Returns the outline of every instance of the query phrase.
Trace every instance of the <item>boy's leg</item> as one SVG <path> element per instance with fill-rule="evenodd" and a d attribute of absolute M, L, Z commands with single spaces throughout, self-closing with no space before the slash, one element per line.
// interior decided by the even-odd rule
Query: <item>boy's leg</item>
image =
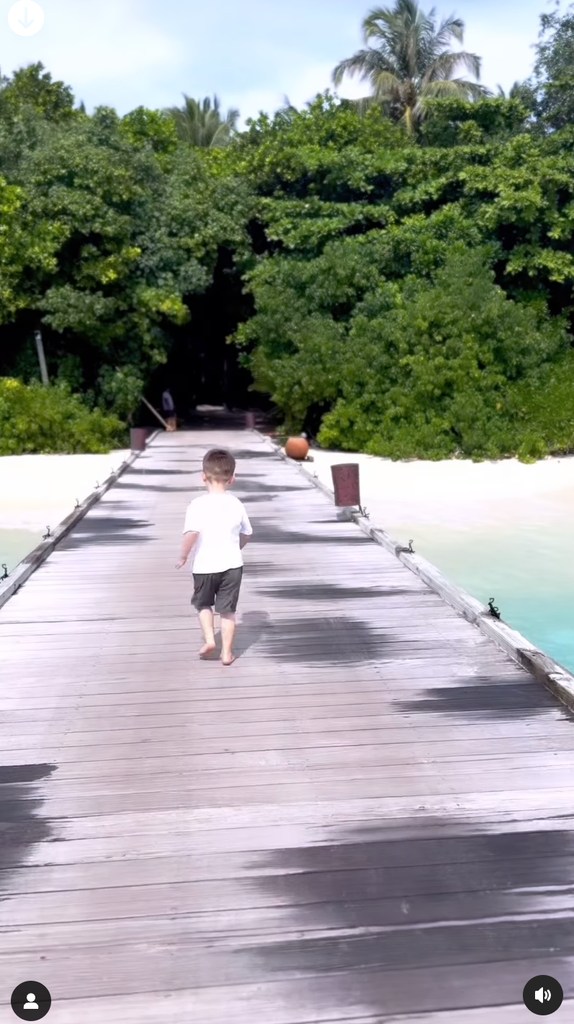
<path fill-rule="evenodd" d="M 226 665 L 230 665 L 234 659 L 233 652 L 233 644 L 236 626 L 236 617 L 234 612 L 220 612 L 221 624 L 222 645 L 221 658 L 222 662 Z"/>
<path fill-rule="evenodd" d="M 200 656 L 204 656 L 214 651 L 216 647 L 214 632 L 214 620 L 212 608 L 202 608 L 199 612 L 199 617 L 204 639 L 204 643 L 200 650 Z"/>
<path fill-rule="evenodd" d="M 227 570 L 223 575 L 218 589 L 215 604 L 215 610 L 220 614 L 221 624 L 222 646 L 221 659 L 224 665 L 231 665 L 234 660 L 233 651 L 233 644 L 236 626 L 236 620 L 235 613 L 237 606 L 242 577 L 242 567 Z"/>
<path fill-rule="evenodd" d="M 200 657 L 204 657 L 215 650 L 214 624 L 212 608 L 215 600 L 215 595 L 218 579 L 212 574 L 194 574 L 194 593 L 191 604 L 197 609 L 204 639 L 204 643 L 200 649 Z"/>

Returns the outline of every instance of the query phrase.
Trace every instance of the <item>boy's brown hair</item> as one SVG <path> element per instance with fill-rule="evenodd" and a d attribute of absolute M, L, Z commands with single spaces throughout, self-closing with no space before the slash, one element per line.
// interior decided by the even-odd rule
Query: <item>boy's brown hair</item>
<path fill-rule="evenodd" d="M 203 472 L 205 476 L 209 481 L 228 482 L 233 478 L 235 470 L 236 463 L 234 458 L 229 451 L 222 449 L 212 449 L 204 456 L 203 463 Z"/>

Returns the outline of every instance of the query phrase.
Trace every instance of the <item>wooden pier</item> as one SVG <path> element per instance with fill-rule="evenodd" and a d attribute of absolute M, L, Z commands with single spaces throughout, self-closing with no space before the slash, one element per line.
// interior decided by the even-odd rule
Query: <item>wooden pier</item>
<path fill-rule="evenodd" d="M 159 436 L 0 612 L 0 1022 L 14 1020 L 9 1001 L 14 987 L 33 978 L 53 994 L 47 1024 L 369 1024 L 404 1021 L 431 1024 L 524 1024 L 532 1017 L 521 1001 L 524 985 L 533 975 L 550 974 L 562 983 L 566 999 L 554 1020 L 569 1020 L 574 1010 L 574 722 L 557 700 L 353 523 L 339 521 L 329 500 L 253 432 L 205 430 Z M 186 503 L 201 490 L 200 459 L 212 444 L 229 446 L 238 458 L 237 494 L 246 504 L 256 533 L 246 551 L 236 664 L 198 661 L 199 630 L 190 608 L 191 580 L 175 570 Z"/>

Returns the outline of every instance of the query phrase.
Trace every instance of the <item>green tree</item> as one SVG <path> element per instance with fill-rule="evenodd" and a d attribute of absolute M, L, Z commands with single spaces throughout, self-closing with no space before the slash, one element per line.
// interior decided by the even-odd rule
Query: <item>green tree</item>
<path fill-rule="evenodd" d="M 139 108 L 123 119 L 111 108 L 103 108 L 42 131 L 13 168 L 16 185 L 0 183 L 0 238 L 0 319 L 13 326 L 9 335 L 20 339 L 20 348 L 4 351 L 0 370 L 30 373 L 29 338 L 34 327 L 43 325 L 50 372 L 78 388 L 94 390 L 95 396 L 123 416 L 132 411 L 136 391 L 166 359 L 175 331 L 189 320 L 191 299 L 209 289 L 221 246 L 246 246 L 246 223 L 249 217 L 249 191 L 236 175 L 219 164 L 226 150 L 192 150 L 177 141 L 173 120 L 160 113 Z"/>
<path fill-rule="evenodd" d="M 229 110 L 223 115 L 218 97 L 214 96 L 212 101 L 208 96 L 202 100 L 197 100 L 184 94 L 184 106 L 170 108 L 168 112 L 175 122 L 179 139 L 193 146 L 201 148 L 211 148 L 228 146 L 234 134 L 239 116 L 239 111 L 234 109 Z"/>
<path fill-rule="evenodd" d="M 529 109 L 534 109 L 535 99 L 535 95 L 532 86 L 529 82 L 515 81 L 507 92 L 500 84 L 497 88 L 497 99 L 517 100 Z"/>
<path fill-rule="evenodd" d="M 323 443 L 361 449 L 377 443 L 379 453 L 439 457 L 459 451 L 475 455 L 567 450 L 571 434 L 556 410 L 541 421 L 543 403 L 537 381 L 545 366 L 560 367 L 568 340 L 560 314 L 572 315 L 574 220 L 574 152 L 562 137 L 540 138 L 528 130 L 528 112 L 518 99 L 491 98 L 473 102 L 453 98 L 432 101 L 432 114 L 422 127 L 423 147 L 372 108 L 363 116 L 325 96 L 288 119 L 259 117 L 228 154 L 258 193 L 257 209 L 264 254 L 244 266 L 246 286 L 253 298 L 254 313 L 236 335 L 258 390 L 267 393 L 283 412 L 288 429 L 320 429 Z M 395 422 L 385 418 L 391 381 L 395 380 L 391 406 L 400 411 Z M 468 254 L 475 248 L 480 257 L 473 263 Z M 528 377 L 519 397 L 515 390 Z"/>
<path fill-rule="evenodd" d="M 27 155 L 17 170 L 23 223 L 36 224 L 39 238 L 49 227 L 56 238 L 49 263 L 34 261 L 33 243 L 22 256 L 26 301 L 25 322 L 45 325 L 48 355 L 53 373 L 63 358 L 70 355 L 83 369 L 83 388 L 95 387 L 104 367 L 129 364 L 144 376 L 165 358 L 166 341 L 157 331 L 168 323 L 182 323 L 188 314 L 176 276 L 157 272 L 156 245 L 151 226 L 165 196 L 166 175 L 153 148 L 133 143 L 116 113 L 108 108 L 99 108 L 92 117 L 83 116 L 71 123 L 54 126 Z"/>
<path fill-rule="evenodd" d="M 9 323 L 18 312 L 27 309 L 33 301 L 33 291 L 30 287 L 30 280 L 36 274 L 52 273 L 57 264 L 57 253 L 64 236 L 61 226 L 48 220 L 39 221 L 26 206 L 26 198 L 22 188 L 8 184 L 0 175 L 0 325 Z"/>
<path fill-rule="evenodd" d="M 167 112 L 151 110 L 140 106 L 122 118 L 120 125 L 120 131 L 136 149 L 149 149 L 162 157 L 168 157 L 176 153 L 178 142 L 177 130 L 173 119 Z"/>
<path fill-rule="evenodd" d="M 540 39 L 537 48 L 537 59 L 535 65 L 533 86 L 536 91 L 538 117 L 544 128 L 553 131 L 571 126 L 574 122 L 574 5 L 570 5 L 564 14 L 557 10 L 549 14 L 542 15 Z"/>
<path fill-rule="evenodd" d="M 414 131 L 425 115 L 427 101 L 432 98 L 453 97 L 472 99 L 485 95 L 485 89 L 475 81 L 455 77 L 459 68 L 465 67 L 475 79 L 479 80 L 481 62 L 479 56 L 463 51 L 453 51 L 450 47 L 453 41 L 462 43 L 464 35 L 464 23 L 460 18 L 450 17 L 437 24 L 435 10 L 425 14 L 416 0 L 395 0 L 395 7 L 376 7 L 363 19 L 362 28 L 366 48 L 339 63 L 333 73 L 333 82 L 338 87 L 346 75 L 356 75 L 369 82 L 371 89 L 371 101 L 379 104 L 392 119 L 403 121 L 409 133 Z"/>
<path fill-rule="evenodd" d="M 449 148 L 456 146 L 483 145 L 494 143 L 499 146 L 512 137 L 524 133 L 528 130 L 533 106 L 532 98 L 527 95 L 522 99 L 521 94 L 508 98 L 502 95 L 471 101 L 453 98 L 449 99 L 429 100 L 427 107 L 428 115 L 419 130 L 418 141 L 427 146 L 435 146 Z"/>
<path fill-rule="evenodd" d="M 410 275 L 396 288 L 382 287 L 355 311 L 340 372 L 342 397 L 325 417 L 319 438 L 323 443 L 352 449 L 355 445 L 374 454 L 401 458 L 465 456 L 498 457 L 516 453 L 515 408 L 511 399 L 515 385 L 527 378 L 535 379 L 540 367 L 568 352 L 568 339 L 560 319 L 550 321 L 545 312 L 513 301 L 495 284 L 487 251 L 454 245 L 443 267 L 428 281 Z"/>
<path fill-rule="evenodd" d="M 70 118 L 74 111 L 74 96 L 71 88 L 60 81 L 53 81 L 51 74 L 45 70 L 44 65 L 39 62 L 15 71 L 11 77 L 0 77 L 0 118 L 13 120 L 26 108 L 31 109 L 48 121 L 57 122 Z"/>

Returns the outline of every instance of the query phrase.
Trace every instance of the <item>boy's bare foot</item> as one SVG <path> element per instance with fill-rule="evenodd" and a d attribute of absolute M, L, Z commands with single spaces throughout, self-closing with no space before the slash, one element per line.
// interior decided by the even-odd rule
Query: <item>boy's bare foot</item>
<path fill-rule="evenodd" d="M 199 654 L 200 658 L 204 658 L 209 656 L 216 649 L 216 645 L 214 641 L 208 643 L 204 643 L 200 650 Z"/>
<path fill-rule="evenodd" d="M 221 660 L 223 665 L 228 666 L 232 665 L 235 660 L 234 654 L 229 654 L 223 655 L 222 653 Z"/>

